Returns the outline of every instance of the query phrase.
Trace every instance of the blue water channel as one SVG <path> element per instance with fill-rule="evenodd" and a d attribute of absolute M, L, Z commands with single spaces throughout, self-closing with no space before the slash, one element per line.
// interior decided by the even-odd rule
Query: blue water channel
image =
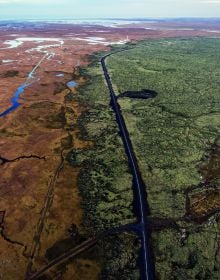
<path fill-rule="evenodd" d="M 17 88 L 17 89 L 13 97 L 10 101 L 11 101 L 12 105 L 12 106 L 5 110 L 4 112 L 0 113 L 0 117 L 2 117 L 8 114 L 12 111 L 14 110 L 21 105 L 18 101 L 20 96 L 28 86 L 28 85 L 29 84 L 25 83 L 23 84 Z"/>
<path fill-rule="evenodd" d="M 14 94 L 13 98 L 10 100 L 12 104 L 13 105 L 4 111 L 5 112 L 0 113 L 0 117 L 6 116 L 7 115 L 11 112 L 13 111 L 21 105 L 18 101 L 20 96 L 28 86 L 28 85 L 29 84 L 25 83 L 23 84 L 17 88 L 16 92 Z M 73 81 L 69 81 L 67 84 L 68 87 L 74 87 L 78 85 L 77 83 Z"/>

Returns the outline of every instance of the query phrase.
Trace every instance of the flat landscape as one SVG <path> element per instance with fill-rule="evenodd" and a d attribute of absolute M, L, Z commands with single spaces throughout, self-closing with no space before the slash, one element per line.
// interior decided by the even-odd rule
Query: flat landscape
<path fill-rule="evenodd" d="M 219 120 L 220 108 L 219 101 L 220 21 L 170 21 L 155 22 L 124 21 L 78 23 L 61 21 L 47 22 L 0 22 L 0 242 L 0 280 L 45 279 L 139 279 L 144 271 L 140 251 L 143 246 L 140 236 L 140 223 L 135 191 L 133 171 L 118 120 L 109 90 L 100 61 L 106 54 L 112 53 L 105 61 L 108 73 L 130 143 L 128 147 L 132 149 L 147 196 L 145 200 L 148 209 L 144 214 L 149 224 L 149 244 L 157 279 L 191 279 L 218 279 L 219 263 L 219 245 L 217 241 L 220 203 L 219 180 L 220 145 L 219 134 L 220 125 Z M 73 254 L 54 265 L 35 277 L 39 271 L 60 256 L 77 247 Z"/>
<path fill-rule="evenodd" d="M 187 279 L 207 279 L 218 279 L 219 259 L 218 227 L 220 202 L 219 175 L 219 108 L 219 85 L 219 54 L 215 51 L 220 48 L 220 40 L 207 38 L 183 39 L 168 39 L 141 42 L 132 49 L 110 56 L 107 63 L 113 84 L 117 93 L 133 91 L 132 97 L 119 95 L 119 102 L 135 151 L 147 189 L 150 212 L 150 220 L 152 224 L 152 239 L 155 257 L 156 271 L 159 279 Z M 146 88 L 158 94 L 143 100 L 140 96 L 140 92 Z"/>

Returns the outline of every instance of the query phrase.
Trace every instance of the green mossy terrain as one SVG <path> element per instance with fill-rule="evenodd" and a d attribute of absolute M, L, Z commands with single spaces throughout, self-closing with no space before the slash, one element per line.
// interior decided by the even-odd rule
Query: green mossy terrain
<path fill-rule="evenodd" d="M 130 279 L 135 280 L 139 280 L 140 278 L 139 270 L 137 268 L 137 256 L 140 245 L 139 240 L 133 235 L 129 233 L 122 233 L 122 234 L 110 236 L 102 241 L 100 248 L 100 255 L 103 262 L 103 269 L 100 276 L 100 279 L 116 280 L 117 279 L 126 280 Z"/>
<path fill-rule="evenodd" d="M 90 237 L 102 232 L 135 222 L 135 217 L 133 213 L 133 198 L 132 179 L 122 141 L 120 137 L 119 132 L 114 113 L 109 106 L 110 101 L 108 89 L 106 87 L 102 71 L 98 63 L 93 62 L 86 70 L 82 69 L 80 74 L 87 78 L 87 83 L 83 86 L 79 88 L 79 95 L 72 97 L 77 99 L 84 107 L 89 108 L 80 118 L 77 125 L 81 131 L 81 137 L 85 140 L 92 141 L 93 145 L 91 148 L 73 150 L 68 154 L 67 159 L 71 165 L 80 167 L 80 172 L 78 183 L 82 197 L 82 206 L 84 210 L 84 214 L 82 227 L 80 231 L 85 236 Z M 118 279 L 139 279 L 139 272 L 137 264 L 139 245 L 135 246 L 137 237 L 133 234 L 129 233 L 114 233 L 99 242 L 95 249 L 94 258 L 98 260 L 102 265 L 102 270 L 100 278 L 109 280 Z M 91 60 L 98 61 L 98 56 L 94 56 Z M 91 257 L 91 253 L 88 251 L 87 257 Z"/>
<path fill-rule="evenodd" d="M 152 232 L 152 236 L 155 258 L 157 279 L 218 279 L 219 271 L 219 245 L 218 241 L 219 229 L 218 224 L 220 206 L 219 189 L 220 158 L 219 154 L 220 112 L 220 39 L 195 38 L 193 39 L 165 39 L 138 43 L 133 49 L 114 54 L 107 59 L 107 65 L 116 93 L 120 94 L 126 91 L 139 91 L 146 89 L 155 91 L 159 94 L 153 99 L 143 100 L 132 98 L 118 99 L 131 139 L 147 189 L 152 221 L 157 218 L 174 221 L 178 229 L 167 228 Z"/>
<path fill-rule="evenodd" d="M 84 221 L 87 227 L 92 227 L 95 232 L 124 224 L 130 223 L 134 221 L 134 215 L 132 209 L 133 198 L 132 181 L 125 152 L 123 146 L 119 133 L 114 113 L 109 106 L 110 99 L 100 68 L 94 66 L 86 72 L 91 82 L 81 89 L 79 95 L 80 101 L 87 105 L 90 109 L 85 112 L 79 120 L 78 124 L 81 128 L 84 140 L 92 141 L 95 145 L 91 148 L 86 150 L 73 150 L 69 155 L 69 161 L 74 165 L 78 165 L 82 167 L 79 179 L 80 190 L 84 199 L 85 214 Z"/>

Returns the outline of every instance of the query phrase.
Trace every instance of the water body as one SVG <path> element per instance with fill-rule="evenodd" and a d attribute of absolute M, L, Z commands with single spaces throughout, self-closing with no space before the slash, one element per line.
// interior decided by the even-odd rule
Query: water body
<path fill-rule="evenodd" d="M 20 96 L 28 86 L 28 85 L 29 84 L 25 83 L 23 84 L 17 88 L 17 89 L 13 97 L 10 101 L 12 102 L 12 106 L 8 108 L 8 109 L 1 113 L 0 112 L 0 117 L 6 116 L 8 114 L 12 111 L 14 110 L 21 105 L 18 101 Z"/>
<path fill-rule="evenodd" d="M 1 113 L 0 112 L 0 117 L 5 116 L 10 113 L 10 112 L 14 110 L 21 105 L 18 101 L 20 96 L 28 86 L 32 84 L 34 82 L 33 80 L 30 84 L 29 80 L 34 78 L 34 76 L 35 72 L 42 62 L 48 57 L 49 53 L 46 53 L 28 75 L 28 76 L 25 83 L 24 83 L 20 86 L 19 86 L 14 94 L 13 98 L 10 101 L 12 102 L 12 106 L 8 108 L 8 109 Z M 37 80 L 39 80 L 38 78 Z"/>
<path fill-rule="evenodd" d="M 67 84 L 68 87 L 74 87 L 78 85 L 75 81 L 69 81 Z"/>
<path fill-rule="evenodd" d="M 127 91 L 122 93 L 117 97 L 122 97 L 120 98 L 127 97 L 131 98 L 144 99 L 154 98 L 159 94 L 156 91 L 148 89 L 143 89 L 140 91 Z"/>
<path fill-rule="evenodd" d="M 1 113 L 0 112 L 0 117 L 6 116 L 8 114 L 13 111 L 21 105 L 18 101 L 20 96 L 24 91 L 30 84 L 26 83 L 25 83 L 20 86 L 19 86 L 14 94 L 13 98 L 11 98 L 11 100 L 12 106 L 8 108 L 8 109 Z M 78 85 L 75 81 L 69 81 L 67 84 L 68 87 L 74 87 Z M 29 73 L 28 78 L 33 78 L 33 72 L 35 71 L 33 71 Z M 61 75 L 63 75 L 62 73 Z"/>

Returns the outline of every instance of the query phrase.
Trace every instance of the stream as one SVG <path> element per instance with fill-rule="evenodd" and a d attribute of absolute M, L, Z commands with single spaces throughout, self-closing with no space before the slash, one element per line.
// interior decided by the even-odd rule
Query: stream
<path fill-rule="evenodd" d="M 21 105 L 19 102 L 20 95 L 24 92 L 26 88 L 27 88 L 37 80 L 38 82 L 39 78 L 36 78 L 34 75 L 36 71 L 40 65 L 46 58 L 50 58 L 51 54 L 50 53 L 46 53 L 28 75 L 26 81 L 21 85 L 17 88 L 13 96 L 10 100 L 12 104 L 9 108 L 2 112 L 0 112 L 0 117 L 6 116 L 7 115 L 16 109 Z M 66 83 L 67 87 L 72 88 L 78 85 L 75 81 L 70 81 Z M 60 77 L 63 77 L 64 75 L 65 74 L 61 73 L 56 76 Z"/>
<path fill-rule="evenodd" d="M 32 84 L 35 80 L 31 82 L 31 79 L 33 79 L 35 78 L 34 75 L 37 69 L 40 65 L 50 54 L 51 53 L 46 53 L 40 60 L 37 64 L 28 75 L 25 82 L 21 85 L 18 87 L 10 101 L 11 101 L 12 105 L 7 109 L 1 113 L 0 112 L 0 117 L 6 116 L 7 115 L 13 111 L 21 105 L 18 101 L 20 97 L 20 95 L 24 92 L 26 88 Z M 39 80 L 38 78 L 37 80 Z M 30 83 L 29 81 L 30 80 Z"/>
<path fill-rule="evenodd" d="M 11 105 L 8 109 L 7 108 L 4 112 L 0 113 L 0 117 L 6 116 L 7 115 L 21 105 L 18 101 L 20 96 L 28 86 L 28 85 L 29 84 L 25 83 L 23 84 L 17 88 L 16 92 L 15 92 L 13 97 L 11 99 L 12 107 Z"/>

